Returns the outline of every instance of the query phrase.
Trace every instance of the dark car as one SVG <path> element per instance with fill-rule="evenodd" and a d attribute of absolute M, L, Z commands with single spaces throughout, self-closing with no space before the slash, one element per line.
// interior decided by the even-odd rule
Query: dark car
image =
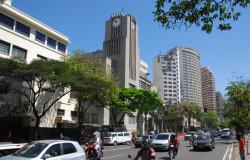
<path fill-rule="evenodd" d="M 193 142 L 193 150 L 203 149 L 207 149 L 211 151 L 214 147 L 215 149 L 215 142 L 213 138 L 211 136 L 207 135 L 198 135 Z"/>
<path fill-rule="evenodd" d="M 214 138 L 218 138 L 220 135 L 219 131 L 215 130 L 211 131 L 211 136 Z"/>
<path fill-rule="evenodd" d="M 151 143 L 155 137 L 155 135 L 147 135 L 140 137 L 134 142 L 136 143 L 134 143 L 136 148 L 142 147 L 142 143 L 144 139 L 145 140 L 151 144 Z"/>

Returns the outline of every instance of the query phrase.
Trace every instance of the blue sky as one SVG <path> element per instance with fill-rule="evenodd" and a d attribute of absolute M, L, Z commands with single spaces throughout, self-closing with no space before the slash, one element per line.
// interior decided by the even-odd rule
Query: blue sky
<path fill-rule="evenodd" d="M 214 74 L 216 82 L 216 89 L 225 94 L 225 88 L 232 79 L 236 76 L 242 76 L 246 79 L 250 79 L 250 56 L 249 52 L 250 40 L 250 21 L 248 16 L 250 15 L 250 9 L 244 9 L 238 22 L 232 24 L 233 28 L 231 31 L 223 32 L 215 30 L 210 34 L 205 33 L 195 26 L 187 30 L 166 30 L 153 20 L 154 0 L 13 0 L 12 5 L 15 7 L 70 37 L 71 44 L 69 50 L 71 52 L 77 49 L 88 51 L 94 51 L 102 48 L 104 37 L 105 27 L 105 23 L 113 13 L 122 12 L 126 14 L 130 13 L 136 17 L 139 28 L 139 45 L 141 58 L 148 63 L 150 70 L 152 76 L 152 63 L 153 57 L 160 53 L 164 53 L 176 46 L 185 45 L 196 49 L 200 53 L 202 66 L 207 66 Z"/>

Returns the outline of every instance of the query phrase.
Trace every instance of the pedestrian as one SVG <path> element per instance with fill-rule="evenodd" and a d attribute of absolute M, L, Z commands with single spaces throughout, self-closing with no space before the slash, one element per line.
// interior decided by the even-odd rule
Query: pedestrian
<path fill-rule="evenodd" d="M 239 152 L 241 160 L 246 160 L 246 156 L 245 141 L 244 136 L 240 133 L 239 132 L 236 136 L 236 137 L 239 142 Z"/>

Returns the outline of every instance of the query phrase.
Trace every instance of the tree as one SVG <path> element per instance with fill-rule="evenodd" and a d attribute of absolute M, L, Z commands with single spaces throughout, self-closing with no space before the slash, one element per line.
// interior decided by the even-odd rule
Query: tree
<path fill-rule="evenodd" d="M 69 65 L 70 70 L 71 84 L 71 89 L 73 93 L 73 97 L 77 100 L 78 104 L 77 110 L 78 118 L 78 129 L 79 131 L 78 138 L 80 138 L 81 131 L 83 124 L 85 115 L 88 110 L 91 106 L 95 106 L 106 105 L 111 93 L 112 95 L 114 90 L 117 86 L 117 82 L 111 78 L 113 77 L 107 73 L 105 64 L 102 60 L 102 58 L 92 54 L 87 54 L 81 51 L 75 51 L 75 54 L 73 56 L 66 60 Z M 106 106 L 101 106 L 104 107 Z"/>
<path fill-rule="evenodd" d="M 244 128 L 250 126 L 250 83 L 242 80 L 235 80 L 237 81 L 232 81 L 226 89 L 226 96 L 228 97 L 225 104 L 224 115 L 225 117 L 228 121 L 229 125 L 234 127 L 236 128 L 236 132 L 239 132 L 244 134 Z"/>
<path fill-rule="evenodd" d="M 184 116 L 188 118 L 188 130 L 190 131 L 191 124 L 191 120 L 192 118 L 196 118 L 197 120 L 201 119 L 201 106 L 198 105 L 198 104 L 191 102 L 184 102 L 180 104 L 179 104 L 183 110 Z"/>
<path fill-rule="evenodd" d="M 204 120 L 206 125 L 209 129 L 213 129 L 217 127 L 218 125 L 218 120 L 217 116 L 215 112 L 210 111 L 206 113 L 204 117 Z"/>
<path fill-rule="evenodd" d="M 175 105 L 170 105 L 167 109 L 166 117 L 165 117 L 167 124 L 169 130 L 173 131 L 177 131 L 182 124 L 184 119 L 184 114 L 183 109 L 180 105 L 174 104 Z"/>
<path fill-rule="evenodd" d="M 30 106 L 35 117 L 35 122 L 34 139 L 38 139 L 38 131 L 41 119 L 43 117 L 49 112 L 61 98 L 70 92 L 69 90 L 65 90 L 65 87 L 68 87 L 69 83 L 68 82 L 69 77 L 67 76 L 68 66 L 63 62 L 50 60 L 48 61 L 39 60 L 35 60 L 28 64 L 19 61 L 8 59 L 0 59 L 0 75 L 12 79 L 12 84 L 10 85 L 10 89 L 22 95 L 29 105 Z M 20 86 L 15 85 L 13 84 L 20 83 Z"/>
<path fill-rule="evenodd" d="M 200 29 L 208 33 L 212 32 L 214 25 L 217 25 L 218 29 L 222 31 L 226 30 L 230 30 L 232 28 L 231 24 L 231 20 L 237 21 L 240 15 L 241 15 L 240 8 L 247 8 L 250 3 L 250 0 L 206 0 L 202 1 L 194 0 L 178 0 L 180 1 L 172 0 L 156 0 L 155 10 L 153 13 L 156 21 L 160 23 L 161 25 L 167 29 L 174 29 L 184 27 L 188 28 L 194 25 L 202 28 Z"/>

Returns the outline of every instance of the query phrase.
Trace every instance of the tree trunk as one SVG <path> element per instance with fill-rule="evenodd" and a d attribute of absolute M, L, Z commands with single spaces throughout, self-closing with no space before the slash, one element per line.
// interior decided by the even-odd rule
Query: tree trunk
<path fill-rule="evenodd" d="M 190 131 L 191 121 L 191 116 L 189 114 L 188 119 L 188 131 Z"/>
<path fill-rule="evenodd" d="M 38 139 L 39 129 L 40 121 L 40 117 L 36 117 L 35 120 L 36 118 L 35 128 L 34 129 L 34 133 L 33 140 L 37 140 Z"/>
<path fill-rule="evenodd" d="M 147 117 L 147 113 L 145 111 L 144 116 L 145 116 L 144 119 L 144 132 L 146 136 L 148 133 L 148 124 Z"/>

